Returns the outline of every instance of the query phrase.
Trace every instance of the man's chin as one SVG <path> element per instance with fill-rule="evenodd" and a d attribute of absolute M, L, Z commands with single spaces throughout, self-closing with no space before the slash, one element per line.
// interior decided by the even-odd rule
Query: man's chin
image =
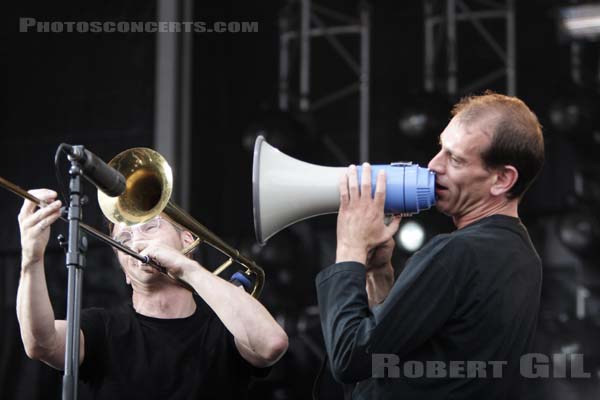
<path fill-rule="evenodd" d="M 156 269 L 149 265 L 143 264 L 137 264 L 139 265 L 135 265 L 134 268 L 141 273 L 151 275 L 158 274 L 158 272 Z"/>
<path fill-rule="evenodd" d="M 438 200 L 436 203 L 435 208 L 436 206 L 437 211 L 445 215 L 450 216 L 449 210 L 443 203 Z"/>

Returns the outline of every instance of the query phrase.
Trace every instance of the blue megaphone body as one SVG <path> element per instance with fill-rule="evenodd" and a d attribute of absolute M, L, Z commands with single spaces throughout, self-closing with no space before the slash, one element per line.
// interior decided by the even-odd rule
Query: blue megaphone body
<path fill-rule="evenodd" d="M 374 195 L 376 178 L 379 171 L 383 169 L 386 174 L 386 196 L 384 209 L 385 213 L 392 214 L 412 215 L 431 208 L 435 203 L 435 173 L 426 168 L 420 166 L 409 162 L 398 162 L 387 165 L 371 165 L 372 196 Z M 359 184 L 362 176 L 362 165 L 357 168 Z"/>

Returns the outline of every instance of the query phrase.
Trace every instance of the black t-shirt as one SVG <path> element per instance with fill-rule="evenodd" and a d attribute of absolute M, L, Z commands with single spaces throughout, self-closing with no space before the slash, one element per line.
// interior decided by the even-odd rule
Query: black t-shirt
<path fill-rule="evenodd" d="M 236 349 L 233 337 L 206 303 L 197 298 L 197 310 L 191 317 L 176 319 L 161 319 L 144 316 L 135 312 L 130 304 L 111 310 L 96 308 L 83 310 L 81 316 L 81 328 L 85 337 L 85 355 L 79 374 L 81 380 L 89 386 L 96 399 L 221 399 L 247 399 L 247 389 L 251 376 L 265 376 L 270 369 L 257 369 L 245 361 Z"/>
<path fill-rule="evenodd" d="M 438 235 L 409 259 L 384 302 L 369 311 L 365 285 L 365 267 L 358 263 L 339 263 L 319 273 L 316 281 L 323 333 L 334 376 L 342 382 L 358 382 L 353 394 L 354 399 L 516 399 L 521 381 L 519 358 L 531 349 L 536 324 L 541 291 L 541 262 L 524 227 L 517 218 L 494 214 L 450 234 Z"/>

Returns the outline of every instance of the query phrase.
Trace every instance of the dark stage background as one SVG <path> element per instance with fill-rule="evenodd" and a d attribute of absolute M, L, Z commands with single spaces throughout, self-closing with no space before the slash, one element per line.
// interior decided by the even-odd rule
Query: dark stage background
<path fill-rule="evenodd" d="M 324 353 L 317 312 L 313 281 L 316 273 L 334 260 L 335 215 L 301 223 L 275 236 L 263 250 L 255 246 L 252 217 L 252 157 L 248 144 L 260 128 L 285 152 L 302 160 L 333 166 L 359 161 L 357 97 L 351 97 L 309 115 L 281 115 L 277 111 L 278 41 L 277 17 L 284 4 L 274 1 L 206 1 L 194 3 L 194 21 L 258 21 L 259 33 L 194 34 L 192 80 L 190 214 L 227 241 L 256 257 L 266 270 L 267 282 L 262 300 L 290 335 L 290 349 L 268 378 L 253 385 L 251 399 L 307 399 Z M 593 373 L 590 379 L 548 379 L 531 381 L 528 399 L 597 399 L 600 394 L 600 303 L 598 209 L 600 198 L 597 158 L 599 146 L 598 47 L 594 41 L 582 44 L 582 86 L 574 85 L 570 76 L 570 45 L 559 40 L 555 18 L 558 1 L 527 0 L 517 2 L 517 94 L 538 114 L 545 129 L 548 161 L 540 178 L 523 203 L 522 216 L 544 261 L 544 292 L 536 350 L 543 354 L 576 353 L 585 355 L 585 369 Z M 4 4 L 1 18 L 0 175 L 26 188 L 46 187 L 58 189 L 52 159 L 59 143 L 82 144 L 106 160 L 124 149 L 140 146 L 152 147 L 154 126 L 156 33 L 19 33 L 19 17 L 30 17 L 50 21 L 101 21 L 156 20 L 157 4 L 149 1 L 65 3 L 25 0 Z M 423 5 L 419 0 L 373 2 L 371 20 L 371 163 L 411 160 L 425 164 L 436 150 L 429 137 L 422 143 L 408 138 L 398 129 L 399 117 L 416 105 L 429 104 L 423 93 Z M 6 191 L 0 193 L 0 399 L 51 399 L 60 397 L 61 374 L 24 356 L 15 312 L 20 253 L 17 215 L 22 201 Z M 111 250 L 92 240 L 85 274 L 83 306 L 111 305 L 124 301 L 129 295 Z M 352 73 L 339 62 L 325 43 L 312 47 L 311 81 L 315 97 L 352 79 Z M 56 317 L 65 316 L 66 273 L 63 252 L 51 237 L 46 261 L 46 272 Z M 473 76 L 493 62 L 469 31 L 463 32 L 459 44 L 459 66 L 463 79 Z M 415 217 L 425 228 L 426 238 L 452 229 L 450 221 L 433 210 Z M 91 202 L 85 209 L 85 221 L 94 226 L 103 225 L 92 186 L 86 185 Z M 326 371 L 319 390 L 325 399 L 341 398 L 342 391 Z M 357 3 L 338 0 L 317 3 L 356 15 Z M 448 107 L 432 125 L 443 126 L 448 119 Z M 409 255 L 399 249 L 394 259 L 398 267 Z M 506 91 L 500 80 L 487 85 L 491 90 Z M 56 223 L 52 236 L 65 231 L 65 225 Z M 200 255 L 205 261 L 213 258 L 208 252 Z M 86 388 L 81 386 L 81 398 L 87 398 Z M 356 52 L 356 42 L 348 47 Z"/>

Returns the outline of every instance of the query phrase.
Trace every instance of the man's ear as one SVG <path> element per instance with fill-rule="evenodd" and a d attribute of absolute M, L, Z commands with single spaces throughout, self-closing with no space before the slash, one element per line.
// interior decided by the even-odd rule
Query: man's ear
<path fill-rule="evenodd" d="M 518 172 L 516 168 L 510 165 L 507 165 L 500 167 L 495 170 L 496 178 L 494 183 L 490 189 L 491 194 L 495 196 L 499 196 L 504 194 L 508 192 L 514 186 L 518 179 Z"/>
<path fill-rule="evenodd" d="M 183 246 L 184 248 L 195 241 L 195 239 L 192 233 L 188 231 L 184 230 L 182 232 L 181 230 L 180 236 Z"/>
<path fill-rule="evenodd" d="M 126 271 L 123 267 L 122 265 L 121 268 L 121 269 L 124 274 L 126 279 L 126 283 L 127 285 L 131 285 L 131 281 L 129 277 L 127 272 Z"/>
<path fill-rule="evenodd" d="M 131 283 L 130 279 L 125 269 L 121 263 L 119 259 L 119 250 L 113 247 L 112 249 L 113 249 L 114 254 L 117 264 L 125 276 L 127 285 L 130 285 Z"/>

